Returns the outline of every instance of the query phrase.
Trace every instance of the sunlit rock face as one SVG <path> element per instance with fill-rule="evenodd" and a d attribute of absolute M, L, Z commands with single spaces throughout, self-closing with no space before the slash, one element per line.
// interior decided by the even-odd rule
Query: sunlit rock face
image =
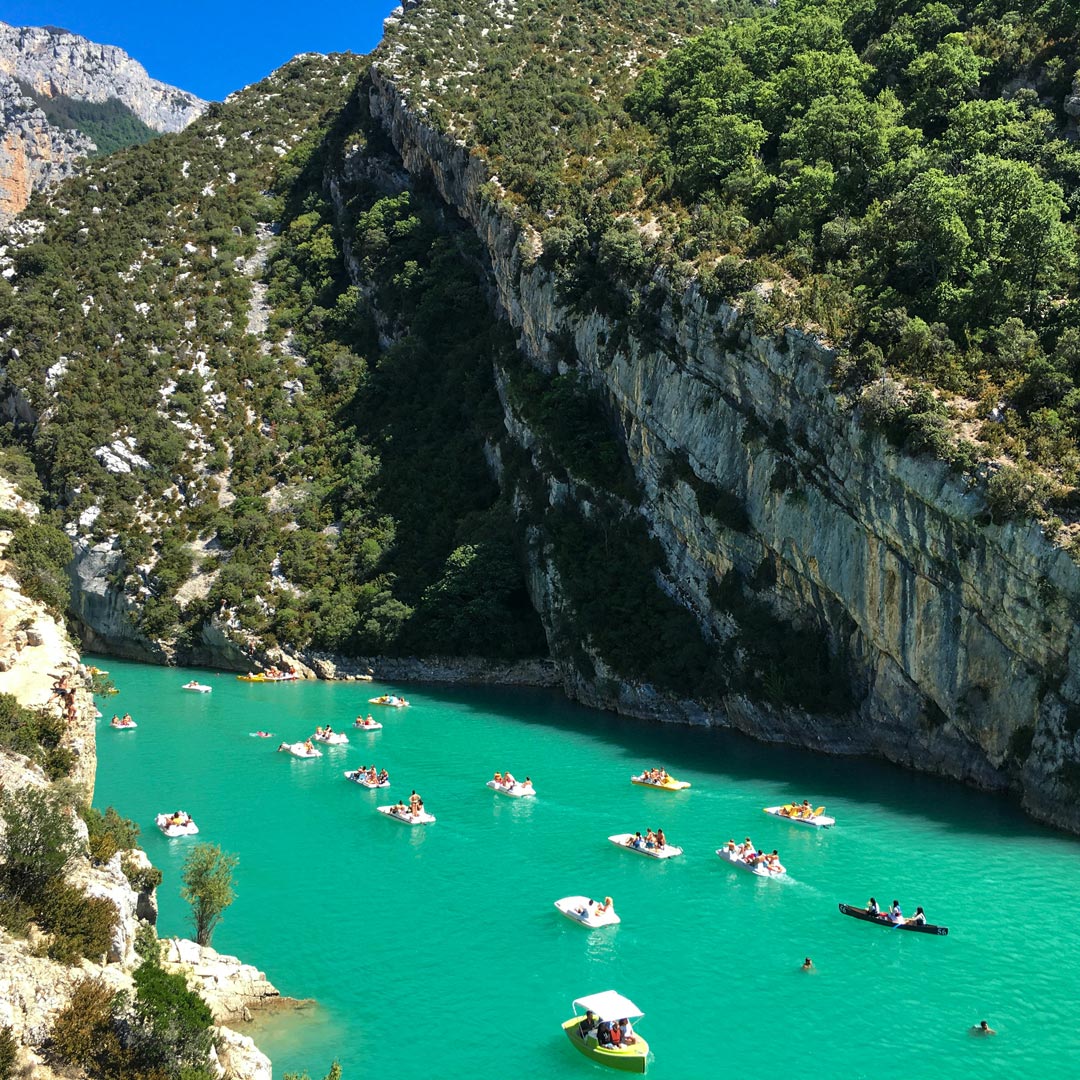
<path fill-rule="evenodd" d="M 643 493 L 636 511 L 665 550 L 667 592 L 695 615 L 705 635 L 720 640 L 734 615 L 715 600 L 715 586 L 732 571 L 778 617 L 824 636 L 833 654 L 845 657 L 850 708 L 822 716 L 741 692 L 704 703 L 619 679 L 594 655 L 595 677 L 561 657 L 565 686 L 580 700 L 640 715 L 733 726 L 759 738 L 851 754 L 873 753 L 902 764 L 1019 795 L 1032 814 L 1070 829 L 1080 829 L 1080 744 L 1076 611 L 1080 611 L 1080 571 L 1036 526 L 990 524 L 981 483 L 968 484 L 937 461 L 901 455 L 859 422 L 858 410 L 838 399 L 831 387 L 832 353 L 819 340 L 797 332 L 760 337 L 735 308 L 702 297 L 694 286 L 666 292 L 647 332 L 561 304 L 550 275 L 535 259 L 536 239 L 491 200 L 488 169 L 463 144 L 427 125 L 387 73 L 375 67 L 370 104 L 411 175 L 428 179 L 486 243 L 500 312 L 515 327 L 524 357 L 546 371 L 559 369 L 552 342 L 572 341 L 579 372 L 614 418 Z M 574 615 L 538 536 L 530 585 L 556 655 Z M 675 460 L 687 463 L 695 478 L 737 499 L 743 521 L 735 529 L 702 512 L 693 487 L 668 467 Z M 544 470 L 536 435 L 516 416 L 505 395 L 507 434 Z M 547 477 L 549 500 L 580 500 L 578 488 Z"/>
<path fill-rule="evenodd" d="M 0 138 L 0 222 L 10 219 L 26 207 L 31 194 L 74 173 L 80 160 L 97 149 L 92 139 L 80 132 L 54 126 L 27 90 L 47 100 L 62 95 L 76 100 L 103 104 L 114 99 L 126 106 L 132 114 L 156 132 L 180 131 L 205 110 L 207 103 L 189 93 L 152 79 L 139 63 L 117 47 L 98 44 L 54 27 L 16 27 L 0 22 L 0 118 L 4 129 Z"/>

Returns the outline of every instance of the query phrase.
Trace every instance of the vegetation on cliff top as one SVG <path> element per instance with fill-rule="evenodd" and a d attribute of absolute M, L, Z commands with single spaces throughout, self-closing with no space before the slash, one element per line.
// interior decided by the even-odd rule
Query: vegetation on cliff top
<path fill-rule="evenodd" d="M 856 392 L 886 371 L 931 392 L 930 405 L 904 393 L 873 417 L 900 443 L 951 458 L 963 470 L 978 456 L 1008 455 L 1018 466 L 998 483 L 994 516 L 1051 506 L 1071 517 L 1080 470 L 1080 328 L 1076 315 L 1076 211 L 1080 203 L 1080 154 L 1075 145 L 1077 30 L 1073 9 L 1054 0 L 941 4 L 785 0 L 769 9 L 678 7 L 665 35 L 649 3 L 626 0 L 601 21 L 587 5 L 529 2 L 497 8 L 455 2 L 456 22 L 439 0 L 431 0 L 391 28 L 385 64 L 415 108 L 487 157 L 500 182 L 491 191 L 532 223 L 565 292 L 593 307 L 620 290 L 646 288 L 655 266 L 742 305 L 764 332 L 791 323 L 817 329 L 842 349 L 837 385 Z"/>

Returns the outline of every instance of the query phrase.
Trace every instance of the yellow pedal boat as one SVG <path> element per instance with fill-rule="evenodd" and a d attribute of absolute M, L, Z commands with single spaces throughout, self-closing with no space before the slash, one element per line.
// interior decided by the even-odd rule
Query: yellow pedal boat
<path fill-rule="evenodd" d="M 649 1044 L 631 1028 L 632 1040 L 624 1045 L 600 1045 L 604 1025 L 618 1024 L 624 1020 L 634 1022 L 641 1019 L 643 1014 L 632 1002 L 615 991 L 610 990 L 576 999 L 573 1004 L 576 1014 L 561 1025 L 571 1043 L 580 1052 L 595 1062 L 620 1071 L 642 1074 L 646 1072 Z"/>

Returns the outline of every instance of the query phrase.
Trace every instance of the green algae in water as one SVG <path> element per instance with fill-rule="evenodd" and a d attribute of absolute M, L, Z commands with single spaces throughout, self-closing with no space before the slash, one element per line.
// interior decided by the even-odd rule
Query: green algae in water
<path fill-rule="evenodd" d="M 348 1078 L 471 1080 L 511 1072 L 564 1078 L 611 1075 L 574 1052 L 559 1029 L 574 996 L 615 987 L 647 1013 L 640 1026 L 655 1051 L 648 1075 L 683 1080 L 719 1076 L 813 1080 L 868 1078 L 1073 1077 L 1080 1055 L 1080 1032 L 1071 1014 L 1077 991 L 1080 926 L 1071 916 L 1080 874 L 1080 843 L 1033 824 L 1002 800 L 886 766 L 768 747 L 725 733 L 650 725 L 578 708 L 549 693 L 351 683 L 245 684 L 228 675 L 107 661 L 119 693 L 105 708 L 133 714 L 139 729 L 119 734 L 99 724 L 96 805 L 113 805 L 142 826 L 144 847 L 166 876 L 159 893 L 161 935 L 190 933 L 178 875 L 191 840 L 165 840 L 152 825 L 157 812 L 182 808 L 192 812 L 205 839 L 239 855 L 237 898 L 215 935 L 213 946 L 259 966 L 286 995 L 317 1000 L 311 1010 L 265 1017 L 253 1030 L 276 1069 L 323 1075 L 336 1057 Z M 871 894 L 951 927 L 946 939 L 891 931 L 841 917 L 837 901 L 862 905 Z M 762 881 L 720 863 L 715 848 L 749 834 L 761 847 L 778 847 L 791 881 Z M 613 896 L 622 925 L 590 932 L 558 915 L 553 900 L 578 893 Z M 660 825 L 685 856 L 659 863 L 616 850 L 606 836 Z M 838 818 L 836 829 L 811 831 L 760 813 L 763 806 L 805 796 Z M 326 722 L 349 733 L 350 745 L 305 761 L 274 752 L 278 741 L 302 739 Z M 375 806 L 415 790 L 439 820 L 428 828 L 409 828 L 375 813 Z M 629 775 L 655 763 L 694 786 L 681 794 L 631 786 Z M 494 770 L 508 769 L 535 782 L 537 799 L 505 799 L 485 787 Z M 345 782 L 341 772 L 371 762 L 390 771 L 392 787 L 379 793 Z M 402 711 L 368 706 L 367 697 L 402 690 L 413 704 Z M 353 732 L 352 719 L 371 711 L 385 726 L 379 733 Z M 213 686 L 212 694 L 187 694 L 179 688 L 192 676 Z M 1000 1034 L 973 1039 L 967 1029 L 985 1017 Z M 798 970 L 808 954 L 817 970 Z"/>

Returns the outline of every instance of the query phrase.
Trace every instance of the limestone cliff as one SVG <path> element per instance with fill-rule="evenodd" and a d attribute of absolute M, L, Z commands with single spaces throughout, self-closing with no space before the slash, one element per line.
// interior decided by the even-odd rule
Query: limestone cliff
<path fill-rule="evenodd" d="M 132 114 L 156 132 L 180 131 L 205 110 L 207 103 L 193 95 L 150 78 L 143 67 L 119 48 L 98 44 L 56 28 L 16 27 L 0 22 L 0 117 L 3 123 L 3 138 L 0 144 L 0 222 L 12 217 L 25 207 L 31 194 L 73 173 L 78 162 L 96 149 L 93 140 L 78 130 L 61 128 L 49 122 L 38 104 L 24 90 L 24 86 L 44 100 L 62 96 L 75 100 L 102 104 L 113 100 L 121 102 Z"/>
<path fill-rule="evenodd" d="M 534 529 L 532 590 L 569 692 L 584 701 L 633 714 L 736 727 L 758 738 L 853 754 L 869 753 L 990 788 L 1017 792 L 1032 815 L 1067 828 L 1080 829 L 1075 783 L 1080 772 L 1076 611 L 1080 611 L 1080 569 L 1034 527 L 990 525 L 981 486 L 968 488 L 939 462 L 902 456 L 867 428 L 830 387 L 832 354 L 820 341 L 798 332 L 762 338 L 736 308 L 707 302 L 693 285 L 679 290 L 656 278 L 664 299 L 644 329 L 563 304 L 550 274 L 536 260 L 538 238 L 520 227 L 511 205 L 497 203 L 482 159 L 426 122 L 384 69 L 375 65 L 369 103 L 412 176 L 426 178 L 474 228 L 486 246 L 500 313 L 515 327 L 523 356 L 540 370 L 565 370 L 567 351 L 621 434 L 643 497 L 634 509 L 664 552 L 667 570 L 656 568 L 661 589 L 694 615 L 705 638 L 717 645 L 738 631 L 739 607 L 716 599 L 723 583 L 782 621 L 822 636 L 846 673 L 848 708 L 812 714 L 767 694 L 730 691 L 710 700 L 687 700 L 617 677 L 593 654 L 593 671 L 583 672 L 560 639 L 574 618 L 542 529 Z M 508 435 L 544 474 L 543 449 L 504 395 Z M 545 475 L 547 500 L 590 510 L 587 489 Z M 737 521 L 725 524 L 700 504 L 698 490 L 717 490 L 738 507 Z"/>
<path fill-rule="evenodd" d="M 117 992 L 133 993 L 133 972 L 141 961 L 135 949 L 136 933 L 144 920 L 157 921 L 153 890 L 138 892 L 124 871 L 125 858 L 141 871 L 150 869 L 149 859 L 138 848 L 133 852 L 117 852 L 108 863 L 96 867 L 84 854 L 74 857 L 65 869 L 65 880 L 88 896 L 105 900 L 116 909 L 117 918 L 106 955 L 73 966 L 43 957 L 41 935 L 32 930 L 30 938 L 21 938 L 0 925 L 0 1027 L 9 1027 L 18 1047 L 17 1067 L 37 1078 L 56 1076 L 41 1052 L 56 1017 L 67 1005 L 73 990 L 84 978 L 98 979 Z M 12 533 L 0 529 L 0 693 L 12 694 L 23 707 L 53 709 L 66 718 L 63 743 L 77 755 L 70 778 L 78 788 L 92 796 L 96 764 L 95 733 L 96 713 L 88 675 L 62 623 L 39 602 L 23 595 L 3 554 Z M 182 971 L 209 1003 L 217 1025 L 250 1017 L 248 1009 L 280 1001 L 280 995 L 262 973 L 236 959 L 177 940 L 162 961 L 168 970 Z M 249 1038 L 221 1025 L 215 1028 L 216 1073 L 224 1080 L 271 1080 L 270 1063 Z M 12 792 L 25 787 L 45 788 L 49 783 L 41 769 L 21 755 L 0 749 L 0 790 Z M 8 480 L 0 476 L 0 509 L 35 518 L 40 509 L 20 496 Z M 87 827 L 78 820 L 84 845 Z"/>
<path fill-rule="evenodd" d="M 205 110 L 207 103 L 192 94 L 150 78 L 143 66 L 119 48 L 92 42 L 80 36 L 52 27 L 16 27 L 0 22 L 0 71 L 29 85 L 42 96 L 66 95 L 77 100 L 100 103 L 117 98 L 149 127 L 161 132 L 180 131 Z"/>
<path fill-rule="evenodd" d="M 91 140 L 77 131 L 65 131 L 52 126 L 32 99 L 26 96 L 12 77 L 0 74 L 0 120 L 3 126 L 3 134 L 0 143 L 0 220 L 5 220 L 21 211 L 26 205 L 31 193 L 72 174 L 80 161 L 96 148 Z"/>

